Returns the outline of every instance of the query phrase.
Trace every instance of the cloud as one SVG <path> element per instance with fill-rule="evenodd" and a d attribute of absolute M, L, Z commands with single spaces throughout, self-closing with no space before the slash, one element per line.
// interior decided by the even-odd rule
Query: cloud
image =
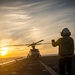
<path fill-rule="evenodd" d="M 49 41 L 50 43 L 50 40 L 54 38 L 54 39 L 58 39 L 60 37 L 60 33 L 63 28 L 67 27 L 71 30 L 72 34 L 72 37 L 75 38 L 75 19 L 74 14 L 75 16 L 75 9 L 74 11 L 75 7 L 73 3 L 73 6 L 71 1 L 71 4 L 66 1 L 66 2 L 61 0 L 59 1 L 60 0 L 55 1 L 51 0 L 48 0 L 44 1 L 46 0 L 38 1 L 34 0 L 30 1 L 21 0 L 17 0 L 16 2 L 12 1 L 11 0 L 12 4 L 9 4 L 9 1 L 5 3 L 4 1 L 2 5 L 0 5 L 0 18 L 1 16 L 0 21 L 0 38 L 6 39 L 4 38 L 11 38 L 16 41 L 14 42 L 21 43 L 29 43 L 37 41 L 41 39 L 43 39 L 48 42 Z M 45 49 L 45 45 L 44 47 L 43 45 L 42 50 Z M 49 46 L 48 49 L 46 50 L 49 50 Z M 47 48 L 47 45 L 46 46 Z M 51 49 L 51 46 L 50 47 Z"/>
<path fill-rule="evenodd" d="M 23 20 L 31 18 L 30 16 L 21 14 L 6 14 L 8 15 L 4 15 L 4 17 L 16 19 L 25 19 Z"/>

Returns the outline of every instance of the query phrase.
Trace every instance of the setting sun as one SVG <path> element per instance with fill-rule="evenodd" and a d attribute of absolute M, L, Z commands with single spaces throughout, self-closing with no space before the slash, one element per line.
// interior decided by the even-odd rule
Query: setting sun
<path fill-rule="evenodd" d="M 1 56 L 5 56 L 8 52 L 9 48 L 8 47 L 4 47 L 0 49 L 3 50 L 1 52 Z"/>
<path fill-rule="evenodd" d="M 2 51 L 1 54 L 1 56 L 5 56 L 7 53 L 7 51 Z"/>
<path fill-rule="evenodd" d="M 1 56 L 5 56 L 9 53 L 10 47 L 6 45 L 8 45 L 12 42 L 11 41 L 10 39 L 4 39 L 2 40 L 1 41 L 1 49 L 0 54 Z"/>

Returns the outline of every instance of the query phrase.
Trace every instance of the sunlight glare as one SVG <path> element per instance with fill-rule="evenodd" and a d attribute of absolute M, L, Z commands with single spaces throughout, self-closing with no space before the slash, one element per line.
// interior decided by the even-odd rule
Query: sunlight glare
<path fill-rule="evenodd" d="M 7 51 L 2 51 L 1 54 L 1 56 L 5 56 L 7 53 Z"/>
<path fill-rule="evenodd" d="M 1 56 L 5 56 L 8 52 L 9 48 L 8 47 L 4 47 L 0 49 L 2 49 L 1 54 Z"/>

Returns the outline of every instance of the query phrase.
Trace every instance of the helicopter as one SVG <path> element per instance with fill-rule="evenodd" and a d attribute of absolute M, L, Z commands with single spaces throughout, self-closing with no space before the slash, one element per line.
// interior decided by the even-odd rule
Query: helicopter
<path fill-rule="evenodd" d="M 34 59 L 38 59 L 42 56 L 41 55 L 38 49 L 35 48 L 36 45 L 40 45 L 42 44 L 38 42 L 41 42 L 45 40 L 41 40 L 35 43 L 33 43 L 27 46 L 31 46 L 32 48 L 31 50 L 30 48 L 29 54 L 28 52 L 27 58 Z"/>
<path fill-rule="evenodd" d="M 34 42 L 30 44 L 22 44 L 10 45 L 5 45 L 8 46 L 25 46 L 30 47 L 31 45 L 32 49 L 30 49 L 28 55 L 27 54 L 27 59 L 39 59 L 41 56 L 39 49 L 36 49 L 35 46 L 38 45 L 43 45 L 39 42 L 41 42 L 45 40 L 42 40 L 38 41 L 34 43 Z"/>

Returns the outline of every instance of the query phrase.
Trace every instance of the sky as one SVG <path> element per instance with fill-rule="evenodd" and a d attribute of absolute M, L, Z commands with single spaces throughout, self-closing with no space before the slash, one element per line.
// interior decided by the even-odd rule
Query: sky
<path fill-rule="evenodd" d="M 45 40 L 41 43 L 51 43 L 51 40 L 54 39 L 56 40 L 61 37 L 60 35 L 60 31 L 61 33 L 62 29 L 68 27 L 71 32 L 73 39 L 75 40 L 75 0 L 0 0 L 0 44 L 25 44 L 29 43 L 29 44 L 33 42 L 36 42 L 42 39 Z M 30 47 L 24 46 L 22 47 L 13 47 L 9 48 L 8 53 L 7 55 L 10 56 L 26 56 L 28 54 Z M 38 48 L 42 56 L 43 55 L 54 54 L 58 54 L 58 49 L 57 47 L 55 48 L 51 46 L 53 45 L 49 44 L 45 44 L 45 45 L 36 46 L 36 48 Z"/>

